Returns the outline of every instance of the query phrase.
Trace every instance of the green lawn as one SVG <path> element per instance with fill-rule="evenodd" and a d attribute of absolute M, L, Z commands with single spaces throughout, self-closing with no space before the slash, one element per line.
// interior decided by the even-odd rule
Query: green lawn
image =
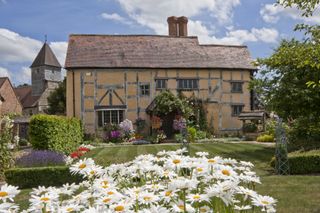
<path fill-rule="evenodd" d="M 270 167 L 269 162 L 274 153 L 274 148 L 261 145 L 247 144 L 238 144 L 216 143 L 214 144 L 194 144 L 190 146 L 191 155 L 199 151 L 206 151 L 213 155 L 217 155 L 234 158 L 238 160 L 243 160 L 250 161 L 255 164 L 255 170 L 261 178 L 262 184 L 257 187 L 257 191 L 261 194 L 270 195 L 279 200 L 277 207 L 278 212 L 301 213 L 320 212 L 320 176 L 277 176 L 273 174 L 273 169 Z M 90 157 L 94 158 L 97 164 L 105 166 L 109 165 L 111 163 L 118 163 L 125 162 L 132 159 L 139 154 L 154 153 L 163 150 L 174 150 L 181 147 L 178 145 L 143 145 L 135 146 L 129 145 L 127 146 L 116 146 L 112 147 L 98 148 L 88 153 L 85 157 Z M 18 197 L 18 201 L 23 207 L 27 204 L 26 200 L 27 194 L 30 190 L 23 190 L 23 194 Z"/>
<path fill-rule="evenodd" d="M 274 198 L 278 199 L 277 212 L 302 213 L 320 212 L 320 176 L 277 176 L 273 174 L 273 168 L 270 167 L 269 162 L 274 153 L 274 148 L 261 145 L 247 144 L 237 144 L 218 143 L 214 144 L 194 144 L 190 146 L 191 155 L 199 151 L 206 151 L 213 155 L 217 155 L 234 158 L 238 160 L 243 160 L 250 161 L 255 164 L 255 170 L 261 178 L 262 184 L 257 187 L 257 191 L 261 194 L 273 196 Z M 140 145 L 138 146 L 121 146 L 102 148 L 96 149 L 88 153 L 86 157 L 93 157 L 98 164 L 106 166 L 112 163 L 116 163 L 125 162 L 134 158 L 136 155 L 150 153 L 156 153 L 164 149 L 167 150 L 175 150 L 181 146 L 175 145 Z"/>

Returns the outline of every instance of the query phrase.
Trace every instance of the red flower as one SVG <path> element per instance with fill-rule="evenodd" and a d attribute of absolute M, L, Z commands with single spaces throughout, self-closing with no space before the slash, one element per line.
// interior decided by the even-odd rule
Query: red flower
<path fill-rule="evenodd" d="M 78 150 L 80 152 L 88 152 L 91 150 L 85 147 L 79 147 Z"/>
<path fill-rule="evenodd" d="M 73 151 L 70 155 L 70 157 L 74 159 L 75 158 L 79 158 L 84 154 L 82 152 L 76 151 L 74 153 Z"/>

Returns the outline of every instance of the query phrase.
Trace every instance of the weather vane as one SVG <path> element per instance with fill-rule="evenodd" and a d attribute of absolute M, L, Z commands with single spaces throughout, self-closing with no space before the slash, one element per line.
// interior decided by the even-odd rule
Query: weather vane
<path fill-rule="evenodd" d="M 45 43 L 47 43 L 47 34 L 45 34 Z"/>

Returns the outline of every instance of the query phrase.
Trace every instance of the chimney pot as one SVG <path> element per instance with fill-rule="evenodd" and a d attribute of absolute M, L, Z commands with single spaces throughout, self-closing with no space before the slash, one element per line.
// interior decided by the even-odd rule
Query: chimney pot
<path fill-rule="evenodd" d="M 169 36 L 173 36 L 177 37 L 178 35 L 178 23 L 177 19 L 178 21 L 177 17 L 173 16 L 171 16 L 167 18 L 168 26 Z"/>
<path fill-rule="evenodd" d="M 187 22 L 188 24 L 188 18 L 184 16 L 182 16 L 177 19 L 177 20 L 179 28 L 179 36 L 187 37 L 188 35 Z"/>

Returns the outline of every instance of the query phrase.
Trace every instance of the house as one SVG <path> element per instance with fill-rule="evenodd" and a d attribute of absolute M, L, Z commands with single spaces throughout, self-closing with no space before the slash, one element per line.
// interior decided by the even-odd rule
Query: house
<path fill-rule="evenodd" d="M 187 97 L 192 95 L 206 102 L 207 119 L 211 128 L 220 133 L 240 130 L 243 124 L 237 117 L 243 110 L 248 111 L 252 110 L 253 95 L 248 88 L 248 84 L 256 68 L 252 65 L 252 61 L 247 46 L 220 45 L 200 45 L 197 37 L 187 35 L 187 27 L 188 19 L 184 17 L 168 17 L 169 36 L 151 35 L 99 35 L 73 34 L 69 36 L 69 40 L 65 66 L 67 70 L 67 115 L 80 118 L 83 122 L 87 133 L 97 133 L 105 123 L 118 123 L 126 118 L 134 121 L 138 118 L 144 119 L 150 126 L 150 117 L 146 110 L 157 94 L 164 90 L 169 90 L 176 94 L 181 90 Z"/>
<path fill-rule="evenodd" d="M 14 91 L 14 89 L 8 77 L 0 77 L 0 116 L 11 113 L 21 114 L 22 112 L 22 106 Z"/>
<path fill-rule="evenodd" d="M 52 50 L 48 44 L 44 42 L 44 44 L 30 67 L 31 69 L 31 86 L 23 86 L 15 88 L 15 91 L 23 107 L 23 114 L 27 116 L 40 113 L 47 113 L 48 103 L 47 98 L 54 89 L 58 87 L 61 80 L 61 66 Z"/>

